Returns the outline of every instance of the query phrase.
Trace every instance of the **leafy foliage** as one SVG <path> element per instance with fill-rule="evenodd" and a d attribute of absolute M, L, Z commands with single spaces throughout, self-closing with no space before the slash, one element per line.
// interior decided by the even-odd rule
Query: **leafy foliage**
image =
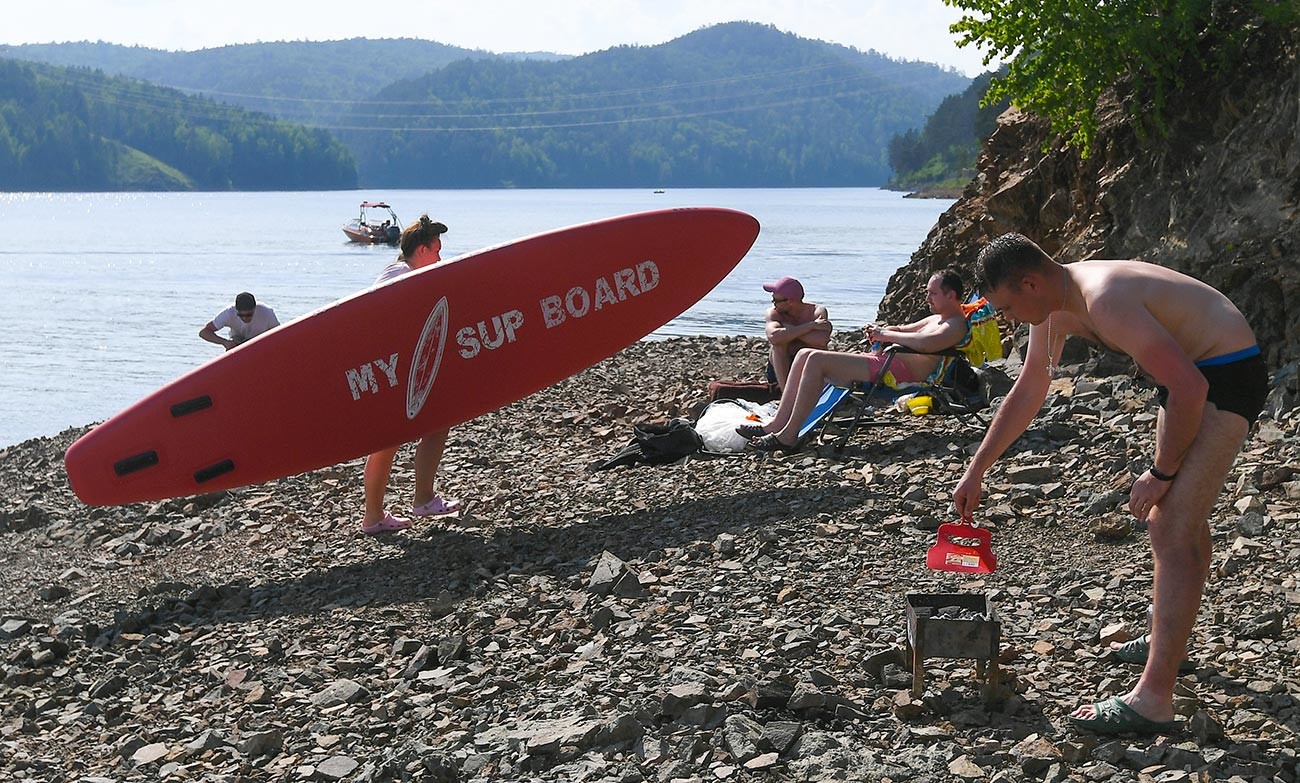
<path fill-rule="evenodd" d="M 82 70 L 0 60 L 0 187 L 18 190 L 92 190 L 140 188 L 263 189 L 318 189 L 356 186 L 355 164 L 345 148 L 323 131 L 311 130 L 144 83 Z"/>
<path fill-rule="evenodd" d="M 656 47 L 620 47 L 559 62 L 485 60 L 456 62 L 422 78 L 393 84 L 357 110 L 339 134 L 357 154 L 364 184 L 403 187 L 827 186 L 884 184 L 889 175 L 887 144 L 892 135 L 920 125 L 942 98 L 969 84 L 965 76 L 933 65 L 894 61 L 881 55 L 799 38 L 759 24 L 731 23 L 704 29 Z"/>
<path fill-rule="evenodd" d="M 959 188 L 973 177 L 981 144 L 994 130 L 997 116 L 1008 107 L 1007 100 L 985 106 L 983 100 L 994 74 L 990 72 L 977 77 L 964 92 L 944 99 L 919 132 L 913 129 L 892 138 L 889 148 L 889 158 L 895 174 L 890 183 L 892 187 L 912 189 L 941 186 Z"/>
<path fill-rule="evenodd" d="M 1136 117 L 1158 130 L 1163 129 L 1161 117 L 1167 100 L 1189 74 L 1229 64 L 1233 48 L 1254 26 L 1300 24 L 1300 4 L 1291 0 L 947 0 L 946 4 L 972 13 L 951 26 L 951 31 L 960 34 L 959 46 L 975 44 L 986 50 L 985 63 L 998 59 L 1011 64 L 1005 76 L 995 79 L 985 99 L 989 104 L 1006 99 L 1047 119 L 1055 131 L 1088 156 L 1097 130 L 1095 107 L 1103 90 L 1127 81 L 1137 98 L 1129 105 Z"/>

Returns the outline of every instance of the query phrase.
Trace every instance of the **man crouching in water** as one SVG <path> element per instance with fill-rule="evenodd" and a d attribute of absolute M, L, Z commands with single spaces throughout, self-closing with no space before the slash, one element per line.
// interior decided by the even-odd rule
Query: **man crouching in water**
<path fill-rule="evenodd" d="M 1031 324 L 1027 354 L 1020 375 L 998 411 L 979 448 L 954 491 L 956 510 L 968 521 L 980 502 L 984 474 L 1031 422 L 1044 401 L 1067 335 L 1077 335 L 1129 355 L 1160 387 L 1155 450 L 1148 470 L 1135 479 L 1128 508 L 1137 519 L 1148 521 L 1154 564 L 1150 637 L 1124 645 L 1147 656 L 1141 679 L 1129 693 L 1077 709 L 1068 718 L 1074 725 L 1099 733 L 1164 733 L 1174 729 L 1173 692 L 1201 600 L 1211 560 L 1211 537 L 1207 520 L 1251 425 L 1262 410 L 1268 390 L 1268 375 L 1252 330 L 1240 312 L 1222 293 L 1197 280 L 1164 267 L 1130 260 L 1085 261 L 1062 266 L 1022 234 L 1006 234 L 992 241 L 979 255 L 981 290 L 993 307 L 1015 320 Z"/>

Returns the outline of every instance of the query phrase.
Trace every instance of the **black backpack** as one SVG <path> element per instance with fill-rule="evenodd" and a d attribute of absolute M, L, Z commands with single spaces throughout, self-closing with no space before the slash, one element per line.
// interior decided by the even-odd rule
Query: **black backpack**
<path fill-rule="evenodd" d="M 941 412 L 960 415 L 979 411 L 989 407 L 986 385 L 979 369 L 972 367 L 964 356 L 960 356 L 955 359 L 945 382 L 934 389 L 931 394 L 936 403 L 936 409 Z"/>
<path fill-rule="evenodd" d="M 673 463 L 702 449 L 703 442 L 689 419 L 677 418 L 664 423 L 639 423 L 633 425 L 633 441 L 613 457 L 595 466 L 593 470 L 605 470 L 621 465 L 659 465 Z"/>

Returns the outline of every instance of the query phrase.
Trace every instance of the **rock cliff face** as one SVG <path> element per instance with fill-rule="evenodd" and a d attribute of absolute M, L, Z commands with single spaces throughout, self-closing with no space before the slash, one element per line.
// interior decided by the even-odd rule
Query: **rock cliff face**
<path fill-rule="evenodd" d="M 908 264 L 892 277 L 880 308 L 882 320 L 898 322 L 925 311 L 923 284 L 932 271 L 951 265 L 972 273 L 976 256 L 987 240 L 1007 231 L 1023 232 L 1064 263 L 1091 258 L 1136 258 L 1186 272 L 1224 291 L 1244 313 L 1257 333 L 1270 367 L 1275 369 L 1300 358 L 1300 30 L 1251 41 L 1242 66 L 1218 81 L 1191 74 L 1182 93 L 1171 100 L 1167 112 L 1169 135 L 1142 137 L 1114 99 L 1100 108 L 1102 127 L 1093 155 L 1086 159 L 1058 145 L 1042 151 L 1051 134 L 1045 122 L 1012 109 L 1004 114 L 981 155 L 978 174 L 934 228 Z"/>

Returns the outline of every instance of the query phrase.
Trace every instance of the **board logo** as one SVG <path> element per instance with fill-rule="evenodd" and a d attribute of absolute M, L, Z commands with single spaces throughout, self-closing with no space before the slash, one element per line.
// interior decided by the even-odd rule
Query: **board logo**
<path fill-rule="evenodd" d="M 407 388 L 406 413 L 408 420 L 413 419 L 419 414 L 434 384 L 442 357 L 448 330 L 448 303 L 445 295 L 433 307 L 427 319 L 414 351 Z"/>

